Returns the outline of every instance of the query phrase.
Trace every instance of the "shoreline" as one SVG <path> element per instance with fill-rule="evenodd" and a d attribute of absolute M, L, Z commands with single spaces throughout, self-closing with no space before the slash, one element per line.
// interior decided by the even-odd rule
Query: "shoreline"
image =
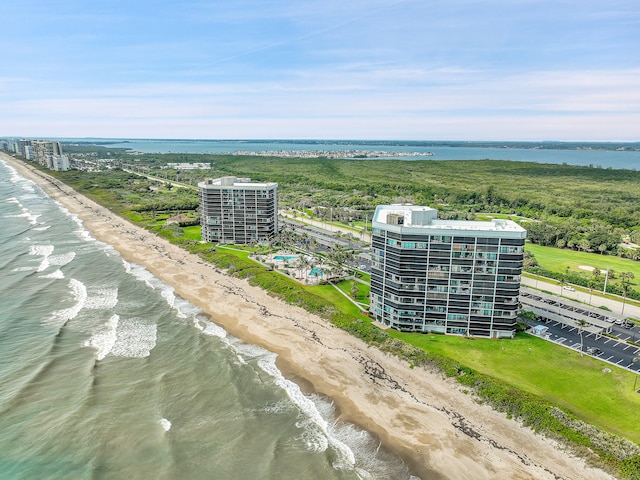
<path fill-rule="evenodd" d="M 563 451 L 558 445 L 486 406 L 478 403 L 453 380 L 423 368 L 410 369 L 407 364 L 364 343 L 316 316 L 271 297 L 263 290 L 249 285 L 246 281 L 225 275 L 199 258 L 108 211 L 57 180 L 10 156 L 0 154 L 1 158 L 21 175 L 33 181 L 51 198 L 77 216 L 96 239 L 112 246 L 127 260 L 143 266 L 161 280 L 174 288 L 175 293 L 204 310 L 212 321 L 243 341 L 258 345 L 277 354 L 277 364 L 285 377 L 301 386 L 302 391 L 311 390 L 330 397 L 335 403 L 341 421 L 351 422 L 376 435 L 389 450 L 401 456 L 414 474 L 425 480 L 445 478 L 467 479 L 613 479 L 607 472 L 587 466 L 586 461 Z"/>

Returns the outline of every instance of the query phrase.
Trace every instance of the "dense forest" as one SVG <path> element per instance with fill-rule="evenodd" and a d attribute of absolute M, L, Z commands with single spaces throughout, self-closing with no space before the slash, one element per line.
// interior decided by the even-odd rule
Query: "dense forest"
<path fill-rule="evenodd" d="M 635 171 L 539 163 L 484 160 L 466 161 L 443 161 L 435 160 L 405 161 L 401 160 L 309 159 L 223 155 L 163 154 L 130 155 L 114 154 L 125 162 L 145 167 L 155 174 L 195 185 L 205 177 L 228 175 L 248 177 L 256 181 L 273 181 L 279 183 L 280 204 L 284 207 L 306 209 L 316 207 L 332 207 L 333 218 L 345 221 L 364 221 L 380 203 L 412 203 L 437 207 L 440 218 L 475 219 L 478 213 L 512 214 L 524 218 L 530 241 L 538 244 L 599 253 L 614 254 L 638 259 L 637 250 L 623 247 L 623 240 L 640 244 L 640 172 Z M 210 162 L 214 169 L 206 171 L 180 171 L 161 169 L 168 162 Z"/>

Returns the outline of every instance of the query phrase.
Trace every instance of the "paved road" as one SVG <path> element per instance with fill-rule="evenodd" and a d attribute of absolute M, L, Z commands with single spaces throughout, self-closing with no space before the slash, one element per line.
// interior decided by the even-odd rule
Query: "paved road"
<path fill-rule="evenodd" d="M 559 285 L 536 279 L 522 276 L 522 284 L 542 290 L 545 290 L 556 295 L 574 300 L 597 307 L 601 306 L 605 306 L 615 313 L 620 315 L 623 310 L 623 306 L 622 297 L 610 294 L 603 297 L 600 291 L 600 296 L 595 294 L 591 295 L 588 291 L 585 292 L 580 290 L 570 291 L 563 289 Z M 627 303 L 624 306 L 624 316 L 640 319 L 640 307 Z"/>
<path fill-rule="evenodd" d="M 324 222 L 313 220 L 307 218 L 297 217 L 295 220 L 315 227 L 322 230 L 327 231 L 334 232 L 349 233 L 355 236 L 355 238 L 366 242 L 371 244 L 371 235 L 362 231 L 356 231 L 343 227 L 337 226 Z M 293 215 L 280 211 L 279 215 L 289 218 L 294 219 Z"/>

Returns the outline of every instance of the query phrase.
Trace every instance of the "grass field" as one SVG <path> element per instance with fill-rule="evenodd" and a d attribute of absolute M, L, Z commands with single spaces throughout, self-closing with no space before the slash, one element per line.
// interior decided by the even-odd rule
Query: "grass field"
<path fill-rule="evenodd" d="M 551 271 L 562 273 L 568 266 L 571 272 L 582 273 L 586 276 L 590 275 L 589 271 L 580 268 L 580 266 L 587 266 L 596 267 L 601 270 L 603 276 L 607 269 L 612 269 L 618 274 L 624 272 L 630 272 L 634 274 L 635 278 L 631 283 L 633 287 L 637 287 L 640 277 L 640 262 L 613 256 L 549 247 L 528 243 L 525 246 L 525 250 L 533 254 L 541 267 Z M 609 280 L 615 283 L 617 279 Z"/>
<path fill-rule="evenodd" d="M 316 286 L 304 287 L 311 292 L 321 297 L 332 304 L 342 312 L 356 315 L 364 320 L 369 318 L 361 314 L 361 309 L 356 306 L 345 297 L 331 285 L 322 285 L 320 286 Z"/>
<path fill-rule="evenodd" d="M 602 429 L 640 443 L 640 395 L 633 390 L 635 376 L 631 373 L 575 351 L 526 334 L 518 334 L 514 340 L 502 341 L 477 339 L 471 340 L 455 336 L 409 334 L 388 330 L 389 335 L 428 351 L 446 356 L 480 372 L 498 378 L 518 388 L 535 394 L 574 413 L 581 419 Z M 603 368 L 611 368 L 611 373 L 604 373 Z"/>
<path fill-rule="evenodd" d="M 355 301 L 361 303 L 368 305 L 369 303 L 369 299 L 367 295 L 370 289 L 368 285 L 357 282 L 358 289 L 358 293 Z M 344 281 L 337 284 L 338 288 L 351 298 L 351 281 Z"/>
<path fill-rule="evenodd" d="M 191 240 L 200 241 L 201 239 L 201 227 L 200 225 L 197 225 L 193 226 L 183 227 L 183 231 L 184 237 L 189 239 Z"/>

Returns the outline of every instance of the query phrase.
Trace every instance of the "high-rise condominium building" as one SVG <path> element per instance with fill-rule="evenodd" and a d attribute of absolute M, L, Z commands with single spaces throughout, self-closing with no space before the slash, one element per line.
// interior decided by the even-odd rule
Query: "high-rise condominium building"
<path fill-rule="evenodd" d="M 508 220 L 494 220 L 490 222 L 439 220 L 435 208 L 405 205 L 382 205 L 377 207 L 373 220 L 370 314 L 375 320 L 402 331 L 429 332 L 497 338 L 512 337 L 515 332 L 526 229 Z"/>
<path fill-rule="evenodd" d="M 50 157 L 55 156 L 62 156 L 62 150 L 61 143 L 56 141 L 38 140 L 31 140 L 31 149 L 33 160 L 43 166 L 49 166 Z"/>
<path fill-rule="evenodd" d="M 278 233 L 277 214 L 277 183 L 251 183 L 249 179 L 241 179 L 234 177 L 223 177 L 216 179 L 210 179 L 198 184 L 199 188 L 202 234 L 203 240 L 213 243 L 223 243 L 246 244 L 255 241 L 262 241 Z"/>

